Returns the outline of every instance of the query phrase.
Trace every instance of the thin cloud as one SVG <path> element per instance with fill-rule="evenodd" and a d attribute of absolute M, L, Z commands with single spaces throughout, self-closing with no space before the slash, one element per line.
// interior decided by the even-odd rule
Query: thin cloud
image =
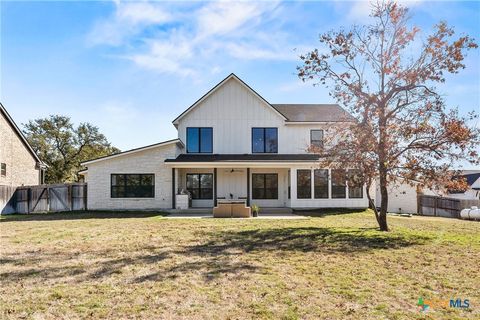
<path fill-rule="evenodd" d="M 296 58 L 292 48 L 299 46 L 290 44 L 291 40 L 287 36 L 277 37 L 274 41 L 269 34 L 283 35 L 281 28 L 281 20 L 277 16 L 280 6 L 279 2 L 210 2 L 199 5 L 188 6 L 184 4 L 167 5 L 163 3 L 145 3 L 116 3 L 115 11 L 109 19 L 97 23 L 91 32 L 90 43 L 96 45 L 107 45 L 125 51 L 117 55 L 131 61 L 139 67 L 160 73 L 173 74 L 184 77 L 198 77 L 202 74 L 218 72 L 219 66 L 226 63 L 233 58 L 240 60 L 292 60 Z"/>
<path fill-rule="evenodd" d="M 172 15 L 157 4 L 153 4 L 145 2 L 133 3 L 115 2 L 115 12 L 111 17 L 106 20 L 97 22 L 87 37 L 87 41 L 89 45 L 98 45 L 102 44 L 114 46 L 122 45 L 127 39 L 140 33 L 149 25 L 160 25 L 173 20 Z"/>

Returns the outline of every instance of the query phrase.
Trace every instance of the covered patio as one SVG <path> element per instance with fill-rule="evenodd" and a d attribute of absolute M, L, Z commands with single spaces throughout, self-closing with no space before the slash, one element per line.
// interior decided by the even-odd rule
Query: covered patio
<path fill-rule="evenodd" d="M 296 164 L 304 162 L 311 162 L 319 157 L 311 154 L 299 155 L 290 155 L 268 154 L 257 155 L 253 154 L 239 155 L 196 155 L 183 154 L 174 159 L 169 159 L 165 162 L 172 167 L 172 191 L 174 195 L 172 202 L 172 208 L 177 209 L 204 208 L 212 208 L 217 206 L 219 201 L 228 200 L 243 200 L 248 208 L 254 204 L 262 208 L 290 208 L 290 183 L 292 178 L 290 168 Z M 186 206 L 184 193 L 188 193 L 190 198 Z"/>

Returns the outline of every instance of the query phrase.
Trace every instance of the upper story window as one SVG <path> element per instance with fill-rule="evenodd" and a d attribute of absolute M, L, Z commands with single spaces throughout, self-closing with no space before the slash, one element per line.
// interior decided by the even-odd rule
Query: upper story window
<path fill-rule="evenodd" d="M 154 193 L 155 183 L 154 174 L 111 174 L 111 198 L 154 198 Z"/>
<path fill-rule="evenodd" d="M 318 148 L 323 148 L 323 143 L 324 131 L 322 130 L 311 130 L 311 146 Z"/>
<path fill-rule="evenodd" d="M 213 153 L 213 128 L 209 127 L 187 127 L 187 153 Z"/>
<path fill-rule="evenodd" d="M 6 177 L 6 172 L 7 168 L 6 167 L 6 163 L 1 163 L 0 175 L 3 177 Z"/>
<path fill-rule="evenodd" d="M 252 128 L 252 153 L 278 153 L 278 128 Z"/>

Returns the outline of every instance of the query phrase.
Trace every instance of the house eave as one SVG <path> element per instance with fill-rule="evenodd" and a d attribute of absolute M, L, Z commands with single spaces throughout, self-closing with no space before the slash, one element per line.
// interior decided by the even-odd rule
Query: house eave
<path fill-rule="evenodd" d="M 0 112 L 4 115 L 7 120 L 7 121 L 27 149 L 31 154 L 36 161 L 37 162 L 36 166 L 37 170 L 48 167 L 47 165 L 42 162 L 42 161 L 33 149 L 22 132 L 1 102 L 0 105 Z"/>
<path fill-rule="evenodd" d="M 102 157 L 86 161 L 86 162 L 81 163 L 82 166 L 87 166 L 90 164 L 115 158 L 127 155 L 152 149 L 165 146 L 171 144 L 178 144 L 180 148 L 184 148 L 184 144 L 181 140 L 177 138 L 178 139 L 173 139 L 150 145 L 133 149 L 122 152 L 115 154 Z"/>

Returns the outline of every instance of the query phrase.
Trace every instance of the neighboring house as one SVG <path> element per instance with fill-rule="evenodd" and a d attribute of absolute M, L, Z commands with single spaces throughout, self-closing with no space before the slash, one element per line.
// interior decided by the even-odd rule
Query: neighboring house
<path fill-rule="evenodd" d="M 466 170 L 459 176 L 466 180 L 468 186 L 468 190 L 456 191 L 449 191 L 446 197 L 459 199 L 466 200 L 480 200 L 480 170 Z"/>
<path fill-rule="evenodd" d="M 151 209 L 176 208 L 176 195 L 183 190 L 188 190 L 192 196 L 191 206 L 212 208 L 219 199 L 245 199 L 248 205 L 256 204 L 262 207 L 288 207 L 295 208 L 318 207 L 337 207 L 364 208 L 368 206 L 364 186 L 347 185 L 347 177 L 355 171 L 322 169 L 318 167 L 319 156 L 306 152 L 310 144 L 322 145 L 324 136 L 334 133 L 334 127 L 355 119 L 337 105 L 271 104 L 232 73 L 172 121 L 178 132 L 178 138 L 156 144 L 85 162 L 88 171 L 81 172 L 88 183 L 88 209 Z"/>
<path fill-rule="evenodd" d="M 45 166 L 36 154 L 20 130 L 2 104 L 0 102 L 0 185 L 14 186 L 29 185 L 37 185 L 42 183 L 43 179 Z"/>
<path fill-rule="evenodd" d="M 435 196 L 439 197 L 460 199 L 461 200 L 480 200 L 480 170 L 466 170 L 459 176 L 465 178 L 469 187 L 464 191 L 450 191 L 446 192 L 439 190 L 433 190 L 425 188 L 421 188 L 419 184 L 413 182 L 413 185 L 401 182 L 400 180 L 390 185 L 388 189 L 389 198 L 388 201 L 388 212 L 401 213 L 415 213 L 420 212 L 417 199 L 419 195 Z M 378 208 L 381 204 L 381 199 L 379 187 L 379 183 L 377 181 L 375 189 L 376 198 L 375 203 Z"/>
<path fill-rule="evenodd" d="M 394 213 L 416 213 L 420 212 L 418 205 L 418 195 L 424 195 L 437 196 L 438 194 L 434 191 L 426 188 L 422 188 L 419 183 L 415 182 L 411 184 L 406 183 L 400 178 L 395 182 L 390 183 L 388 190 L 388 201 L 387 212 Z M 375 185 L 375 203 L 376 207 L 380 207 L 381 203 L 381 198 L 379 181 L 377 181 Z"/>

